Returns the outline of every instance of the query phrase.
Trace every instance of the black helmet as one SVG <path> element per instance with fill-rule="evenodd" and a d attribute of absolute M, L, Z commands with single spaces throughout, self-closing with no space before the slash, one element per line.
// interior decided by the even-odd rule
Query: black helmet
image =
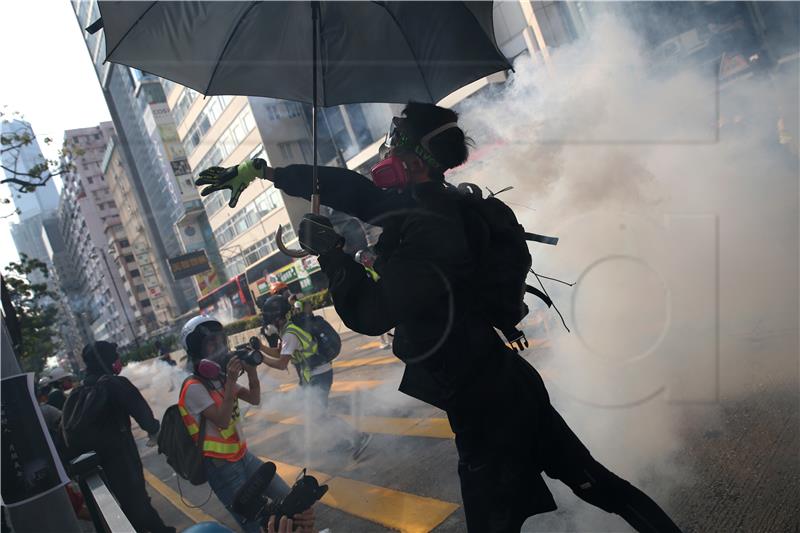
<path fill-rule="evenodd" d="M 266 324 L 271 324 L 280 318 L 285 317 L 291 308 L 287 297 L 280 295 L 274 295 L 265 300 L 261 308 L 263 320 Z"/>

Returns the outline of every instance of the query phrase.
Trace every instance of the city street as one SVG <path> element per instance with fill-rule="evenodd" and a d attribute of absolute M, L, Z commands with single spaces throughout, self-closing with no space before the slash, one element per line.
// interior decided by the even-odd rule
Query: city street
<path fill-rule="evenodd" d="M 302 399 L 297 396 L 295 375 L 262 368 L 262 405 L 247 410 L 243 426 L 251 452 L 276 463 L 279 473 L 291 483 L 303 465 L 331 489 L 316 509 L 318 527 L 336 532 L 410 531 L 458 532 L 466 530 L 456 471 L 457 459 L 453 440 L 444 413 L 396 392 L 403 366 L 375 339 L 349 333 L 344 338 L 342 355 L 337 359 L 330 411 L 347 422 L 374 433 L 374 438 L 359 462 L 351 461 L 348 451 L 323 451 L 335 444 L 335 437 L 323 428 L 324 435 L 305 435 Z M 674 461 L 686 474 L 680 482 L 663 478 L 668 485 L 659 489 L 659 478 L 639 485 L 652 493 L 685 531 L 704 532 L 762 531 L 795 532 L 800 516 L 795 500 L 799 489 L 796 456 L 798 440 L 796 391 L 790 386 L 764 384 L 762 393 L 725 402 L 715 407 L 671 407 L 680 412 L 682 447 L 671 457 L 658 457 L 658 461 Z M 209 486 L 194 487 L 182 479 L 179 489 L 174 472 L 154 449 L 143 447 L 147 436 L 137 430 L 149 491 L 164 520 L 180 529 L 210 519 L 234 527 L 233 521 L 213 494 L 207 502 Z M 624 522 L 583 504 L 561 485 L 549 482 L 560 510 L 528 520 L 524 532 L 564 531 L 631 531 Z M 145 363 L 134 372 L 126 371 L 153 406 L 156 416 L 177 399 L 180 376 L 167 377 L 175 371 L 159 363 L 157 372 Z M 548 342 L 537 341 L 526 356 L 534 364 L 547 358 Z M 541 371 L 558 407 L 553 376 Z M 312 443 L 307 453 L 303 443 Z"/>

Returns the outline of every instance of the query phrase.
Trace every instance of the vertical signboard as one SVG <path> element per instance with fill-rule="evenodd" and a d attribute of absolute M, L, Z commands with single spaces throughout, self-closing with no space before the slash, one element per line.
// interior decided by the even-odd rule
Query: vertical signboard
<path fill-rule="evenodd" d="M 0 383 L 0 410 L 2 458 L 0 464 L 2 480 L 2 504 L 10 507 L 23 504 L 34 498 L 63 486 L 69 481 L 53 444 L 34 395 L 33 373 L 26 373 L 2 379 Z"/>

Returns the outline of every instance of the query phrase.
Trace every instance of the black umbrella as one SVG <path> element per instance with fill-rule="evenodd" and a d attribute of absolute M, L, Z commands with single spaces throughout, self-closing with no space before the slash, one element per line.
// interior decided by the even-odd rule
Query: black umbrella
<path fill-rule="evenodd" d="M 319 194 L 317 175 L 317 107 L 362 102 L 404 103 L 411 100 L 435 103 L 458 88 L 493 73 L 510 68 L 510 64 L 498 49 L 493 33 L 492 2 L 404 2 L 337 1 L 215 2 L 193 1 L 158 2 L 100 1 L 99 6 L 102 19 L 89 30 L 104 28 L 108 61 L 131 66 L 191 88 L 206 95 L 234 95 L 263 96 L 312 103 L 313 173 L 312 211 L 318 214 Z"/>

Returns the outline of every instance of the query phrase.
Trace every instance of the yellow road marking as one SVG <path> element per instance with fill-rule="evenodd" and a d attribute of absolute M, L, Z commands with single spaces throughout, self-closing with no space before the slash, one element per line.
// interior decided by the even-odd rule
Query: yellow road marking
<path fill-rule="evenodd" d="M 352 426 L 358 425 L 358 429 L 365 432 L 404 436 L 427 437 L 445 439 L 452 439 L 454 436 L 446 418 L 402 418 L 394 417 L 362 416 L 357 419 L 349 415 L 336 415 Z M 256 416 L 260 419 L 281 425 L 304 425 L 304 417 L 297 415 L 289 415 L 278 412 L 256 411 L 251 411 L 245 416 Z"/>
<path fill-rule="evenodd" d="M 356 350 L 363 351 L 371 349 L 378 348 L 383 344 L 379 341 L 373 341 L 360 345 Z"/>
<path fill-rule="evenodd" d="M 427 533 L 439 525 L 458 508 L 458 504 L 412 494 L 342 477 L 333 477 L 322 472 L 309 471 L 319 482 L 328 484 L 329 490 L 320 502 L 324 504 L 350 514 L 402 532 L 413 533 Z M 295 479 L 302 469 L 298 466 L 272 461 L 283 479 L 290 483 Z M 265 461 L 270 461 L 268 457 L 260 457 Z"/>
<path fill-rule="evenodd" d="M 196 523 L 209 521 L 214 522 L 218 520 L 196 508 L 192 508 L 184 504 L 179 495 L 166 484 L 148 470 L 143 468 L 145 479 L 150 486 L 158 492 L 190 519 Z"/>
<path fill-rule="evenodd" d="M 387 364 L 400 363 L 401 361 L 394 356 L 388 356 L 385 355 L 381 356 L 366 357 L 334 362 L 332 366 L 336 369 L 366 366 L 384 365 Z"/>
<path fill-rule="evenodd" d="M 249 448 L 260 444 L 272 438 L 289 431 L 291 429 L 291 425 L 277 424 L 269 427 L 265 431 L 254 438 L 247 438 L 246 442 Z M 246 416 L 250 416 L 249 412 Z"/>
<path fill-rule="evenodd" d="M 385 382 L 383 380 L 352 380 L 348 381 L 337 381 L 333 383 L 331 390 L 332 393 L 346 393 L 358 390 L 373 389 Z M 293 390 L 298 387 L 298 383 L 283 383 L 275 390 L 278 392 L 287 392 Z"/>

